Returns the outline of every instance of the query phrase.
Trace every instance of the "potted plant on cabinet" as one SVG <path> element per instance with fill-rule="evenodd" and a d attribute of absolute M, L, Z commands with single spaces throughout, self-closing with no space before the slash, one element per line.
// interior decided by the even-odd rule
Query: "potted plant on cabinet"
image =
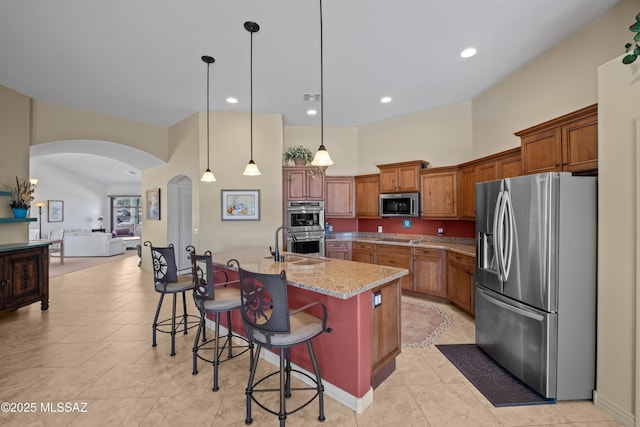
<path fill-rule="evenodd" d="M 291 161 L 293 161 L 295 165 L 299 166 L 303 166 L 312 161 L 313 155 L 310 149 L 304 146 L 300 145 L 295 145 L 297 146 L 292 146 L 286 149 L 283 155 L 283 158 L 285 165 Z"/>
<path fill-rule="evenodd" d="M 16 183 L 14 188 L 10 188 L 11 194 L 11 200 L 10 205 L 13 211 L 14 217 L 19 218 L 25 218 L 30 207 L 30 203 L 34 200 L 34 189 L 29 179 L 16 177 Z"/>

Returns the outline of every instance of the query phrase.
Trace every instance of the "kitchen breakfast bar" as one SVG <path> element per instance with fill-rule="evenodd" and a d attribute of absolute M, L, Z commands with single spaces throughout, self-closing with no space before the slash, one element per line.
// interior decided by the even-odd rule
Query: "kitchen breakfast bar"
<path fill-rule="evenodd" d="M 406 269 L 342 260 L 283 253 L 284 262 L 276 262 L 265 248 L 245 248 L 213 254 L 214 265 L 227 270 L 230 282 L 237 280 L 237 272 L 227 266 L 227 260 L 237 259 L 243 269 L 261 273 L 278 274 L 285 269 L 289 285 L 288 292 L 289 306 L 293 309 L 314 301 L 321 302 L 327 307 L 328 315 L 327 325 L 332 332 L 320 334 L 313 342 L 322 376 L 326 394 L 358 413 L 363 412 L 373 400 L 373 389 L 385 380 L 395 369 L 395 359 L 401 350 L 400 316 L 401 304 L 401 290 L 398 278 L 409 274 Z M 292 362 L 304 370 L 312 372 L 311 364 L 303 345 L 291 351 Z M 245 336 L 240 314 L 235 312 L 232 318 L 232 330 Z M 277 357 L 270 352 L 263 352 L 264 358 L 274 363 Z"/>

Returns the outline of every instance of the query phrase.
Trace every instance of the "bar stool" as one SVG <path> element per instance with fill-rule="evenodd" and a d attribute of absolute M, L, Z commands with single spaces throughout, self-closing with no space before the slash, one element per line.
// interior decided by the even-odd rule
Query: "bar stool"
<path fill-rule="evenodd" d="M 231 311 L 240 309 L 241 304 L 240 289 L 227 286 L 229 282 L 227 273 L 222 270 L 214 271 L 211 251 L 207 251 L 202 255 L 196 255 L 195 247 L 190 245 L 186 248 L 190 253 L 192 268 L 193 298 L 196 306 L 200 313 L 200 320 L 193 347 L 193 375 L 198 374 L 197 362 L 199 358 L 213 365 L 213 391 L 218 391 L 218 371 L 220 363 L 236 358 L 250 350 L 250 365 L 253 359 L 253 344 L 246 338 L 233 332 L 231 321 Z M 215 314 L 215 336 L 207 341 L 206 334 L 206 326 L 205 322 L 207 314 Z M 227 325 L 227 332 L 226 336 L 220 336 L 220 313 L 226 313 Z M 214 350 L 210 359 L 203 355 L 204 350 Z M 216 284 L 215 277 L 216 273 L 224 279 Z M 243 341 L 245 344 L 234 343 L 234 339 Z M 220 359 L 226 348 L 227 357 Z M 202 342 L 198 341 L 202 332 Z M 221 346 L 220 340 L 224 340 Z"/>
<path fill-rule="evenodd" d="M 237 266 L 242 294 L 241 312 L 248 338 L 257 345 L 246 390 L 246 424 L 252 423 L 251 410 L 252 401 L 271 414 L 278 415 L 280 426 L 284 427 L 287 416 L 305 407 L 317 397 L 319 402 L 319 421 L 325 421 L 323 395 L 324 389 L 316 357 L 311 340 L 323 332 L 332 332 L 326 325 L 327 313 L 325 304 L 314 302 L 289 312 L 286 274 L 283 269 L 280 274 L 267 274 L 250 272 L 241 268 L 237 259 L 232 259 L 226 264 L 230 267 Z M 255 378 L 257 366 L 262 348 L 277 349 L 279 353 L 279 370 L 270 373 L 259 379 Z M 315 378 L 300 370 L 291 369 L 290 348 L 305 343 L 314 369 Z M 287 410 L 286 399 L 291 397 L 293 391 L 316 391 L 307 401 L 292 409 Z M 279 392 L 279 411 L 269 408 L 254 395 L 260 392 Z M 291 387 L 291 371 L 307 377 L 315 387 Z M 267 388 L 265 383 L 261 389 L 259 385 L 274 375 L 279 375 L 279 388 Z M 323 315 L 321 319 L 304 311 L 315 306 L 321 306 Z"/>
<path fill-rule="evenodd" d="M 152 347 L 156 347 L 156 332 L 169 333 L 171 336 L 171 356 L 175 356 L 175 336 L 178 328 L 183 327 L 184 332 L 182 333 L 187 334 L 188 329 L 196 326 L 197 322 L 187 320 L 191 317 L 196 317 L 187 313 L 185 292 L 193 289 L 193 284 L 191 276 L 179 276 L 177 273 L 177 268 L 175 260 L 175 253 L 173 243 L 166 247 L 156 247 L 149 241 L 145 241 L 144 245 L 150 247 L 153 266 L 154 280 L 154 288 L 156 292 L 160 293 L 160 296 L 152 326 L 153 331 L 152 340 Z M 158 320 L 164 298 L 168 294 L 173 295 L 172 317 L 159 321 Z M 180 320 L 176 325 L 176 314 L 177 294 L 182 292 L 183 306 L 183 313 Z"/>

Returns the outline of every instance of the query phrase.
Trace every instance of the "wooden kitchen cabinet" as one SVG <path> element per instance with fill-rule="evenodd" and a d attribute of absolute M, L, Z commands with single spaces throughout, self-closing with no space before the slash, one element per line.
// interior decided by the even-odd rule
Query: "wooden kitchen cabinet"
<path fill-rule="evenodd" d="M 379 174 L 355 176 L 356 198 L 356 218 L 380 218 L 379 213 Z"/>
<path fill-rule="evenodd" d="M 505 151 L 503 155 L 497 160 L 498 168 L 498 178 L 509 178 L 523 175 L 523 170 L 521 156 L 521 148 L 516 148 L 511 150 Z"/>
<path fill-rule="evenodd" d="M 348 241 L 343 241 L 327 240 L 325 243 L 325 257 L 344 260 L 351 260 L 351 243 Z"/>
<path fill-rule="evenodd" d="M 530 174 L 546 172 L 569 172 L 581 174 L 597 174 L 598 162 L 597 103 L 590 106 L 516 133 L 515 135 L 521 138 L 521 146 L 524 174 Z"/>
<path fill-rule="evenodd" d="M 420 171 L 425 168 L 429 163 L 425 161 L 419 160 L 417 161 L 405 162 L 381 165 L 376 165 L 380 170 L 380 193 L 391 193 L 414 192 L 420 191 Z"/>
<path fill-rule="evenodd" d="M 26 247 L 17 245 L 16 249 L 0 252 L 0 311 L 13 310 L 40 301 L 42 310 L 47 310 L 49 305 L 49 250 L 48 245 Z"/>
<path fill-rule="evenodd" d="M 403 290 L 413 290 L 413 248 L 409 246 L 390 245 L 382 244 L 375 244 L 374 264 L 383 265 L 391 267 L 409 269 L 409 274 L 400 278 L 400 285 Z"/>
<path fill-rule="evenodd" d="M 458 174 L 459 185 L 458 194 L 458 215 L 460 219 L 475 219 L 475 185 L 477 181 L 476 174 L 476 168 L 474 164 L 469 166 L 461 167 Z"/>
<path fill-rule="evenodd" d="M 325 217 L 330 218 L 355 218 L 355 182 L 354 177 L 334 176 L 325 176 L 325 182 L 326 190 Z"/>
<path fill-rule="evenodd" d="M 458 307 L 471 315 L 475 314 L 473 298 L 474 288 L 475 258 L 454 252 L 447 252 L 446 277 L 446 295 L 453 305 Z"/>
<path fill-rule="evenodd" d="M 458 214 L 458 174 L 456 166 L 448 168 L 442 168 L 426 169 L 422 171 L 420 176 L 421 198 L 421 217 L 425 219 L 446 219 L 457 218 Z"/>
<path fill-rule="evenodd" d="M 352 242 L 352 246 L 351 259 L 352 261 L 368 263 L 374 263 L 373 250 L 373 244 L 361 242 Z"/>
<path fill-rule="evenodd" d="M 371 290 L 371 297 L 373 301 L 375 294 L 379 295 L 381 304 L 373 306 L 372 316 L 371 341 L 371 364 L 372 368 L 371 379 L 371 386 L 376 389 L 395 369 L 395 357 L 401 353 L 401 291 L 397 281 L 393 281 Z"/>
<path fill-rule="evenodd" d="M 415 247 L 414 252 L 414 285 L 413 289 L 417 294 L 444 298 L 447 297 L 445 278 L 445 251 L 439 249 Z"/>
<path fill-rule="evenodd" d="M 325 175 L 323 169 L 313 166 L 300 166 L 296 167 L 283 167 L 283 178 L 285 201 L 298 200 L 325 200 Z"/>
<path fill-rule="evenodd" d="M 475 220 L 475 187 L 476 183 L 517 176 L 522 175 L 521 148 L 514 148 L 460 165 L 458 175 L 458 215 L 459 219 L 468 220 Z"/>

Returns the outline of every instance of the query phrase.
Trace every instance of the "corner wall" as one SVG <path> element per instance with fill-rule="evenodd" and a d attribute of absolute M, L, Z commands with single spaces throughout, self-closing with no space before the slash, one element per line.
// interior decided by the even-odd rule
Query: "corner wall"
<path fill-rule="evenodd" d="M 624 65 L 619 57 L 598 68 L 599 127 L 598 244 L 597 381 L 596 404 L 612 414 L 627 425 L 638 425 L 638 401 L 640 392 L 638 346 L 639 341 L 638 304 L 640 285 L 637 268 L 640 251 L 640 234 L 638 229 L 640 208 L 638 164 L 640 136 L 638 130 L 640 119 L 640 64 Z"/>

